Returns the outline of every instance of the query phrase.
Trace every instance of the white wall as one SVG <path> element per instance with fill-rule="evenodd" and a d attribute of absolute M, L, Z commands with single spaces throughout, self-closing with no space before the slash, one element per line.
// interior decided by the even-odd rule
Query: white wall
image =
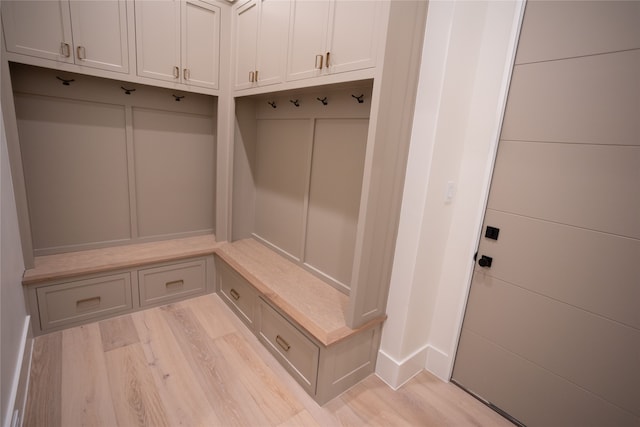
<path fill-rule="evenodd" d="M 447 382 L 451 374 L 473 264 L 472 257 L 477 246 L 515 49 L 524 3 L 520 1 L 436 1 L 430 1 L 428 13 L 416 107 L 390 293 L 387 308 L 388 319 L 384 328 L 377 368 L 378 375 L 393 387 L 398 387 L 425 367 Z M 451 202 L 444 201 L 448 182 L 454 183 L 455 195 Z"/>
<path fill-rule="evenodd" d="M 27 314 L 23 295 L 21 282 L 24 269 L 15 202 L 9 164 L 4 122 L 0 111 L 0 212 L 0 278 L 0 380 L 1 425 L 8 426 L 10 422 L 15 399 L 19 372 L 22 364 L 22 354 L 25 342 L 25 327 L 28 323 Z"/>

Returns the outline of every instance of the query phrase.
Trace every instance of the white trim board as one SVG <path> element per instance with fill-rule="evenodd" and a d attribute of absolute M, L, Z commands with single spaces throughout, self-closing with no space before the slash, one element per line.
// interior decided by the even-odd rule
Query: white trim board
<path fill-rule="evenodd" d="M 28 384 L 30 375 L 33 344 L 34 341 L 31 329 L 31 316 L 26 316 L 24 324 L 20 347 L 15 371 L 13 376 L 11 390 L 7 407 L 9 409 L 5 415 L 2 425 L 5 427 L 21 426 L 27 399 L 28 391 Z M 20 418 L 19 422 L 14 424 L 13 419 L 15 411 L 18 410 Z"/>

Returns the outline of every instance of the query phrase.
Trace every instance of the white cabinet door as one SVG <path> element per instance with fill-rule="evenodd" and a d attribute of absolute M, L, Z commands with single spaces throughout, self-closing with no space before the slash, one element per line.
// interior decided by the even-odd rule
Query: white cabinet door
<path fill-rule="evenodd" d="M 75 63 L 79 65 L 126 73 L 128 72 L 128 42 L 126 4 L 126 0 L 101 0 L 97 1 L 71 0 L 70 7 L 75 52 Z"/>
<path fill-rule="evenodd" d="M 183 82 L 195 86 L 218 89 L 219 67 L 220 18 L 220 9 L 216 6 L 197 0 L 188 0 L 183 2 L 182 11 L 182 50 Z"/>
<path fill-rule="evenodd" d="M 181 72 L 180 39 L 180 0 L 139 0 L 135 2 L 137 74 L 140 76 L 175 82 L 179 81 Z"/>
<path fill-rule="evenodd" d="M 290 5 L 290 1 L 280 0 L 261 0 L 260 10 L 259 33 L 257 48 L 256 71 L 257 72 L 256 79 L 258 85 L 263 86 L 282 82 L 284 77 L 284 66 L 286 62 L 286 52 L 288 37 Z"/>
<path fill-rule="evenodd" d="M 367 1 L 341 0 L 334 2 L 332 23 L 329 33 L 331 38 L 328 44 L 329 59 L 325 58 L 330 73 L 335 73 L 375 67 L 379 36 L 376 32 L 379 28 L 381 1 Z"/>
<path fill-rule="evenodd" d="M 328 21 L 331 4 L 329 1 L 317 1 L 295 1 L 292 7 L 287 72 L 287 80 L 296 80 L 319 76 L 324 66 L 324 59 L 328 27 Z"/>
<path fill-rule="evenodd" d="M 373 0 L 339 0 L 311 1 L 299 0 L 294 3 L 291 23 L 287 75 L 287 80 L 295 80 L 342 72 L 374 67 L 376 63 L 376 55 L 380 38 L 376 31 L 379 26 L 381 6 L 381 2 Z"/>
<path fill-rule="evenodd" d="M 42 1 L 2 1 L 2 21 L 4 29 L 7 50 L 11 52 L 58 61 L 73 63 L 71 25 L 70 26 L 69 4 L 67 0 L 46 0 Z"/>
<path fill-rule="evenodd" d="M 250 0 L 238 6 L 235 12 L 235 76 L 234 85 L 236 90 L 245 89 L 251 87 L 255 81 L 256 61 L 256 53 L 258 34 L 259 11 L 260 7 L 259 0 Z"/>

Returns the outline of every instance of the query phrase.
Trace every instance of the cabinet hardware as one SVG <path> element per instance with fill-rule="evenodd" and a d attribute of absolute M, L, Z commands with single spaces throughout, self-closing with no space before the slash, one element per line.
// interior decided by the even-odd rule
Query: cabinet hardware
<path fill-rule="evenodd" d="M 292 347 L 279 335 L 276 336 L 276 341 L 281 348 L 286 352 L 290 350 L 289 349 Z"/>
<path fill-rule="evenodd" d="M 325 67 L 328 68 L 329 68 L 330 64 L 330 52 L 327 52 L 326 55 Z"/>
<path fill-rule="evenodd" d="M 174 288 L 172 289 L 178 288 L 182 288 L 184 284 L 184 281 L 182 280 L 177 280 L 173 281 L 167 282 L 166 281 L 165 286 L 167 289 Z"/>
<path fill-rule="evenodd" d="M 62 42 L 61 43 L 61 52 L 63 56 L 68 58 L 71 55 L 70 46 L 68 43 Z"/>
<path fill-rule="evenodd" d="M 318 97 L 316 99 L 322 103 L 322 104 L 326 106 L 328 103 L 327 97 L 322 98 L 322 99 Z"/>
<path fill-rule="evenodd" d="M 180 102 L 181 100 L 182 99 L 186 97 L 184 96 L 179 96 L 174 94 L 171 96 L 173 96 L 176 102 Z"/>
<path fill-rule="evenodd" d="M 315 68 L 317 69 L 321 69 L 323 68 L 323 64 L 324 56 L 322 55 L 316 55 L 315 62 Z"/>
<path fill-rule="evenodd" d="M 77 49 L 77 58 L 80 60 L 85 60 L 86 58 L 86 49 L 82 46 L 78 46 Z"/>
<path fill-rule="evenodd" d="M 126 87 L 121 86 L 121 89 L 126 93 L 124 94 L 130 95 L 131 93 L 136 91 L 136 89 L 134 88 L 130 89 L 124 88 Z"/>
<path fill-rule="evenodd" d="M 258 70 L 256 70 L 255 73 L 255 80 L 253 81 L 258 82 Z"/>
<path fill-rule="evenodd" d="M 300 105 L 299 100 L 297 99 L 295 100 L 290 100 L 290 101 L 295 107 L 299 107 Z"/>
<path fill-rule="evenodd" d="M 185 80 L 189 80 L 190 78 L 190 70 L 188 68 L 184 68 L 183 73 L 183 77 Z"/>
<path fill-rule="evenodd" d="M 276 108 L 277 108 L 276 102 L 274 101 L 268 101 L 268 103 L 271 107 L 275 109 Z"/>
<path fill-rule="evenodd" d="M 99 305 L 101 301 L 101 297 L 99 296 L 94 296 L 96 297 L 92 297 L 79 300 L 76 301 L 76 309 L 86 309 L 98 306 Z"/>
<path fill-rule="evenodd" d="M 360 104 L 364 102 L 364 94 L 359 95 L 361 96 L 356 96 L 352 94 L 351 96 L 356 99 L 359 104 L 360 102 Z"/>
<path fill-rule="evenodd" d="M 173 69 L 173 74 L 174 78 L 178 79 L 180 75 L 180 68 L 178 66 L 174 66 Z"/>
<path fill-rule="evenodd" d="M 254 71 L 250 71 L 249 74 L 249 82 L 254 82 L 255 80 L 255 76 Z"/>
<path fill-rule="evenodd" d="M 240 295 L 236 290 L 232 288 L 229 292 L 233 299 L 237 301 L 238 300 L 240 299 Z"/>

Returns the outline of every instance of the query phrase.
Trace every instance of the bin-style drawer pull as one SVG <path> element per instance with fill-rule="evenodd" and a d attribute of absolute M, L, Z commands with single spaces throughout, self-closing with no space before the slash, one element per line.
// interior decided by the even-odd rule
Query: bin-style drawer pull
<path fill-rule="evenodd" d="M 182 288 L 184 284 L 184 280 L 177 280 L 173 281 L 167 282 L 166 281 L 165 286 L 167 290 L 171 290 L 175 289 Z"/>
<path fill-rule="evenodd" d="M 237 301 L 240 297 L 240 295 L 236 290 L 232 288 L 229 292 L 233 299 Z"/>
<path fill-rule="evenodd" d="M 281 348 L 286 352 L 290 350 L 289 349 L 292 347 L 279 335 L 276 336 L 276 341 Z"/>
<path fill-rule="evenodd" d="M 84 310 L 99 306 L 101 301 L 101 297 L 99 296 L 94 296 L 96 297 L 92 297 L 79 300 L 76 301 L 76 309 L 79 310 Z"/>

